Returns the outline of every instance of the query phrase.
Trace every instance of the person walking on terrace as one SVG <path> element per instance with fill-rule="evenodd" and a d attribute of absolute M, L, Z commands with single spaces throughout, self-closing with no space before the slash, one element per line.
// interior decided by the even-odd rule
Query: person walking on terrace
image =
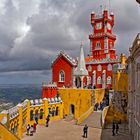
<path fill-rule="evenodd" d="M 49 126 L 50 116 L 49 114 L 46 119 L 46 127 L 48 127 Z"/>
<path fill-rule="evenodd" d="M 115 136 L 115 122 L 113 120 L 112 127 L 112 136 Z"/>
<path fill-rule="evenodd" d="M 87 138 L 88 129 L 88 125 L 87 127 L 86 123 L 83 129 L 83 137 L 86 138 Z"/>
<path fill-rule="evenodd" d="M 35 117 L 36 124 L 38 124 L 38 117 Z"/>
<path fill-rule="evenodd" d="M 29 135 L 30 129 L 30 125 L 28 124 L 26 129 L 27 131 L 27 135 Z"/>
<path fill-rule="evenodd" d="M 37 124 L 34 122 L 33 126 L 34 130 L 34 132 L 36 132 L 36 128 Z"/>
<path fill-rule="evenodd" d="M 117 121 L 116 126 L 116 134 L 118 134 L 119 126 Z"/>

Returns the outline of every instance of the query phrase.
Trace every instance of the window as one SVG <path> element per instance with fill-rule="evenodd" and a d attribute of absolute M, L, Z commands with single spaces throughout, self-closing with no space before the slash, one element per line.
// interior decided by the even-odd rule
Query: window
<path fill-rule="evenodd" d="M 59 76 L 59 82 L 64 82 L 65 78 L 64 71 L 60 71 Z"/>
<path fill-rule="evenodd" d="M 97 30 L 102 28 L 102 22 L 100 22 L 96 24 L 96 28 Z"/>
<path fill-rule="evenodd" d="M 100 46 L 100 42 L 96 42 L 96 50 L 101 49 Z"/>
<path fill-rule="evenodd" d="M 112 80 L 111 82 L 111 77 L 109 75 L 107 78 L 107 84 L 111 84 Z"/>
<path fill-rule="evenodd" d="M 96 85 L 96 71 L 94 71 L 92 76 L 93 84 L 94 85 Z"/>
<path fill-rule="evenodd" d="M 111 41 L 110 44 L 110 49 L 113 49 L 113 45 Z"/>
<path fill-rule="evenodd" d="M 30 112 L 30 121 L 34 120 L 34 116 L 33 111 L 32 109 Z"/>
<path fill-rule="evenodd" d="M 110 64 L 108 64 L 108 71 L 112 71 L 112 65 Z"/>
<path fill-rule="evenodd" d="M 99 71 L 103 70 L 102 69 L 101 65 L 98 65 L 97 70 Z"/>
<path fill-rule="evenodd" d="M 100 75 L 97 79 L 97 84 L 101 84 L 101 78 Z"/>

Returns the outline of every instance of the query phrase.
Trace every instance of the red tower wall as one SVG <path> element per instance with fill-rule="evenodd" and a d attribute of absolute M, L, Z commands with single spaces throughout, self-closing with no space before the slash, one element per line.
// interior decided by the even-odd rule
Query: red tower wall
<path fill-rule="evenodd" d="M 43 86 L 42 89 L 42 98 L 54 98 L 56 96 L 57 92 L 57 87 L 51 87 Z"/>
<path fill-rule="evenodd" d="M 59 87 L 63 87 L 63 85 L 67 87 L 71 87 L 72 85 L 72 70 L 73 68 L 71 64 L 62 56 L 59 58 L 57 59 L 59 60 L 55 60 L 57 61 L 53 64 L 52 69 L 52 81 L 58 84 L 56 85 Z M 65 74 L 65 78 L 64 82 L 60 82 L 59 79 L 59 73 L 62 69 L 63 70 Z"/>
<path fill-rule="evenodd" d="M 87 70 L 90 64 L 90 67 L 92 67 L 92 70 L 88 71 L 91 79 L 91 83 L 92 86 L 96 86 L 96 88 L 102 88 L 103 84 L 103 73 L 104 71 L 106 75 L 105 82 L 106 83 L 105 88 L 111 88 L 112 85 L 110 83 L 109 85 L 110 81 L 107 85 L 107 77 L 110 76 L 112 82 L 112 70 L 108 70 L 108 64 L 114 65 L 113 64 L 117 63 L 116 58 L 116 51 L 114 47 L 115 43 L 116 37 L 117 36 L 113 35 L 112 31 L 114 24 L 114 17 L 113 13 L 111 13 L 109 14 L 108 10 L 104 10 L 102 14 L 98 15 L 94 14 L 96 13 L 91 13 L 91 23 L 93 30 L 93 32 L 89 37 L 91 44 L 91 54 L 90 58 L 92 58 L 92 60 L 86 58 L 87 62 L 86 63 Z M 96 73 L 96 84 L 94 85 L 92 85 L 95 81 L 93 83 L 93 75 L 94 70 Z M 100 76 L 101 78 L 101 84 L 97 84 L 97 78 Z M 98 65 L 101 65 L 101 71 L 98 71 Z"/>

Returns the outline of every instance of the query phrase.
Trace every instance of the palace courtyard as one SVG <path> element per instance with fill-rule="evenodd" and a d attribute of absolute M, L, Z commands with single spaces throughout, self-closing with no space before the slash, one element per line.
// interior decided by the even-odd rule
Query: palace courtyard
<path fill-rule="evenodd" d="M 116 136 L 112 136 L 112 130 L 110 125 L 107 129 L 104 129 L 89 127 L 88 132 L 88 138 L 84 138 L 82 137 L 83 133 L 82 134 L 83 126 L 79 125 L 76 125 L 74 120 L 70 121 L 61 120 L 57 121 L 50 123 L 49 127 L 45 127 L 44 125 L 39 125 L 38 124 L 36 134 L 35 132 L 33 136 L 26 136 L 26 134 L 23 135 L 25 136 L 21 139 L 24 140 L 81 140 L 85 139 L 90 140 L 126 140 L 133 140 L 133 139 L 128 133 L 127 127 L 126 129 L 125 126 L 121 125 L 120 128 L 119 134 Z"/>

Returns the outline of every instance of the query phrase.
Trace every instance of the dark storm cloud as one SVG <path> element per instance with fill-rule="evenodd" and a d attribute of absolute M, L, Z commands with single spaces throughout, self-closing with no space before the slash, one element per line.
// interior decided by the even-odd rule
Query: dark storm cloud
<path fill-rule="evenodd" d="M 79 47 L 82 41 L 86 54 L 89 53 L 89 48 L 90 50 L 88 35 L 92 33 L 92 28 L 90 24 L 90 14 L 93 10 L 97 13 L 101 12 L 100 11 L 100 7 L 101 3 L 103 8 L 108 6 L 108 1 L 104 0 L 93 0 L 95 1 L 87 0 L 72 0 L 74 1 L 66 0 L 26 0 L 22 1 L 18 0 L 1 0 L 0 5 L 0 72 L 35 70 L 50 70 L 52 61 L 56 56 L 60 50 L 65 50 L 69 54 L 75 57 L 79 56 Z M 115 23 L 114 32 L 117 36 L 116 46 L 118 54 L 122 51 L 128 53 L 128 48 L 130 47 L 133 40 L 140 28 L 140 10 L 137 3 L 135 1 L 127 0 L 112 0 L 111 3 L 111 8 L 115 15 Z"/>

